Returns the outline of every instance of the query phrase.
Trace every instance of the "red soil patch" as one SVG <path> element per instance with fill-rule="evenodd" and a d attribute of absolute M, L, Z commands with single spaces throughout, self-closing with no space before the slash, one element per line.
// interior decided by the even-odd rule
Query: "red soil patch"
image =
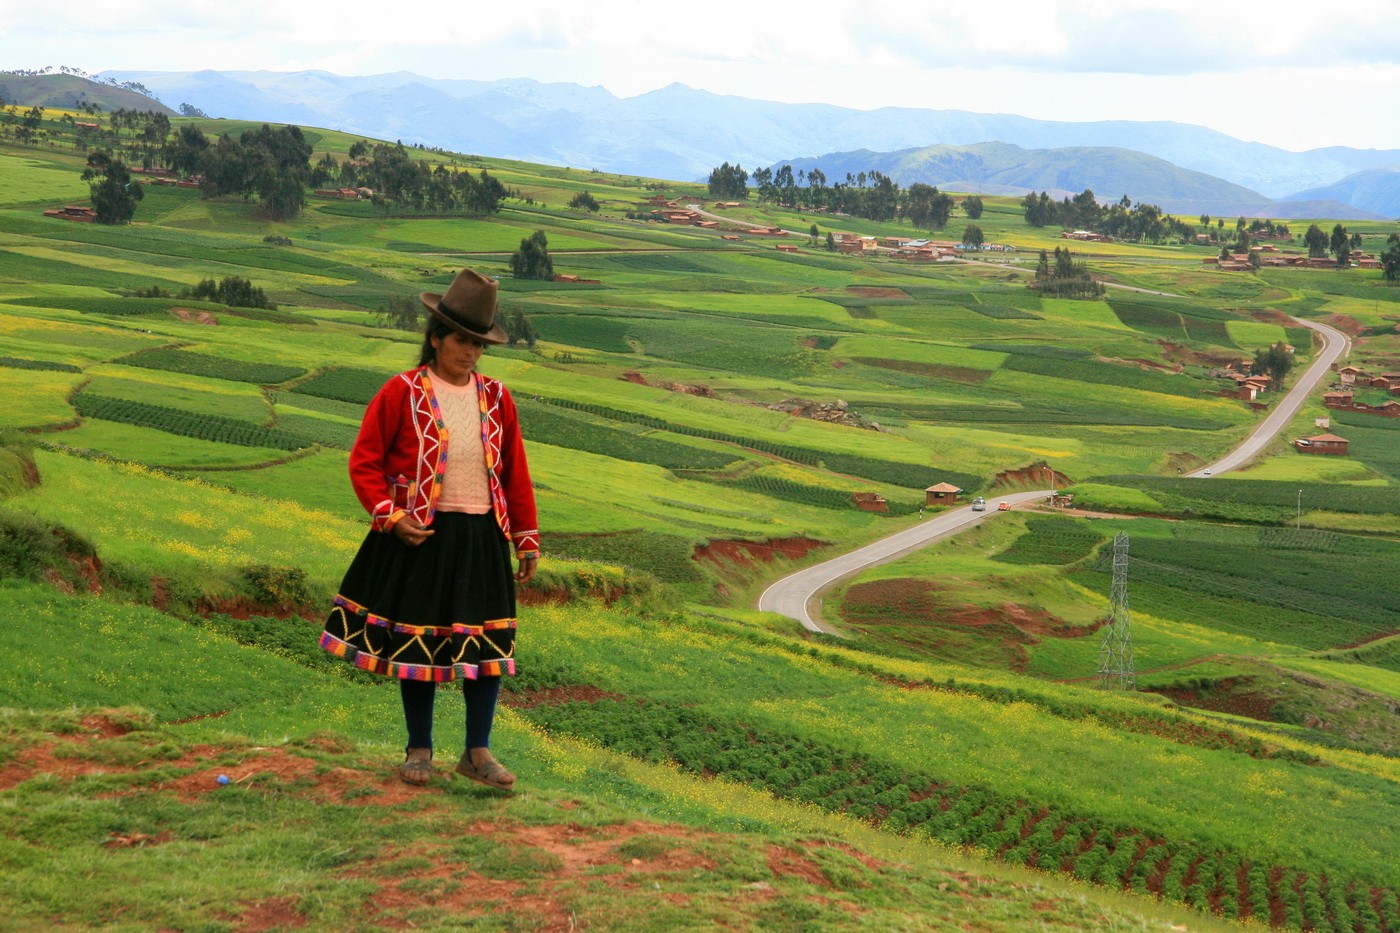
<path fill-rule="evenodd" d="M 779 558 L 800 559 L 812 551 L 827 546 L 827 542 L 801 537 L 771 539 L 760 542 L 724 539 L 714 540 L 696 547 L 693 555 L 695 560 L 708 562 L 721 569 L 732 567 L 748 568 L 757 563 L 768 563 Z"/>
<path fill-rule="evenodd" d="M 910 296 L 901 289 L 893 287 L 859 286 L 847 286 L 846 291 L 854 295 L 863 297 L 878 298 L 906 299 Z"/>
<path fill-rule="evenodd" d="M 1045 611 L 1008 602 L 995 607 L 979 607 L 963 604 L 950 605 L 935 594 L 948 588 L 911 577 L 857 584 L 848 589 L 842 606 L 845 623 L 858 629 L 868 622 L 879 624 L 927 625 L 932 631 L 955 629 L 975 631 L 979 636 L 1000 642 L 1006 664 L 1013 670 L 1024 671 L 1030 662 L 1024 646 L 1037 644 L 1042 638 L 1074 638 L 1091 634 L 1102 627 L 1103 621 L 1085 626 L 1074 626 Z"/>
<path fill-rule="evenodd" d="M 622 380 L 638 385 L 649 386 L 650 384 L 641 373 L 633 371 L 628 371 L 621 376 Z"/>
<path fill-rule="evenodd" d="M 175 307 L 171 307 L 170 313 L 183 321 L 205 325 L 213 326 L 218 324 L 218 319 L 207 311 Z"/>
<path fill-rule="evenodd" d="M 417 791 L 399 780 L 393 767 L 377 762 L 361 762 L 358 767 L 332 767 L 325 771 L 316 759 L 298 753 L 297 748 L 232 748 L 204 745 L 191 747 L 180 759 L 126 762 L 129 752 L 109 761 L 97 751 L 78 750 L 126 735 L 132 729 L 123 723 L 95 715 L 81 721 L 85 732 L 60 735 L 25 747 L 22 753 L 0 769 L 0 790 L 7 790 L 42 773 L 67 781 L 93 774 L 137 774 L 157 767 L 185 770 L 180 776 L 147 786 L 156 790 L 173 792 L 184 803 L 224 789 L 217 781 L 220 775 L 230 778 L 227 786 L 257 786 L 264 783 L 301 784 L 308 792 L 336 802 L 357 805 L 389 806 L 411 799 Z M 116 845 L 148 844 L 150 840 L 130 840 Z M 114 791 L 114 797 L 137 791 Z"/>
<path fill-rule="evenodd" d="M 590 685 L 576 685 L 505 692 L 501 701 L 510 707 L 523 709 L 545 706 L 559 705 L 572 702 L 580 702 L 593 703 L 603 699 L 614 700 L 626 699 L 623 695 L 605 691 Z"/>
<path fill-rule="evenodd" d="M 1356 337 L 1366 328 L 1360 321 L 1347 315 L 1339 314 L 1332 314 L 1322 320 L 1323 322 L 1343 332 L 1351 337 Z"/>
<path fill-rule="evenodd" d="M 1009 470 L 996 474 L 993 487 L 1047 486 L 1058 489 L 1062 489 L 1074 483 L 1064 474 L 1051 468 L 1046 462 L 1042 461 L 1017 469 Z"/>
<path fill-rule="evenodd" d="M 1226 678 L 1206 690 L 1171 688 L 1159 688 L 1151 691 L 1166 697 L 1183 706 L 1233 714 L 1265 722 L 1275 722 L 1273 711 L 1278 699 L 1257 691 L 1235 689 L 1248 682 L 1249 678 Z"/>
<path fill-rule="evenodd" d="M 245 908 L 237 920 L 239 933 L 262 933 L 266 931 L 304 927 L 308 919 L 297 911 L 298 898 L 291 896 L 285 896 L 256 902 Z"/>
<path fill-rule="evenodd" d="M 480 821 L 465 826 L 453 825 L 444 831 L 444 846 L 419 845 L 410 850 L 387 849 L 381 856 L 356 864 L 348 873 L 359 879 L 373 879 L 381 885 L 372 899 L 373 925 L 394 929 L 415 926 L 404 916 L 430 906 L 435 913 L 486 917 L 494 910 L 529 919 L 528 928 L 549 931 L 575 930 L 579 922 L 570 908 L 570 894 L 605 866 L 621 866 L 622 871 L 609 875 L 609 887 L 625 891 L 642 891 L 667 877 L 684 878 L 718 867 L 712 859 L 696 853 L 694 844 L 714 837 L 709 834 L 683 827 L 637 821 L 612 826 L 585 828 L 572 823 L 528 826 L 504 820 Z M 484 839 L 506 850 L 546 852 L 557 860 L 556 867 L 525 880 L 490 878 L 478 873 L 451 850 L 451 843 L 465 836 Z M 639 837 L 675 841 L 675 845 L 647 858 L 622 853 L 627 843 Z M 427 860 L 428 867 L 404 870 L 393 864 L 406 856 Z M 683 904 L 688 901 L 682 894 L 667 899 Z"/>
<path fill-rule="evenodd" d="M 776 877 L 795 877 L 819 887 L 832 887 L 831 882 L 818 865 L 804 854 L 794 850 L 775 845 L 768 845 L 767 868 Z"/>

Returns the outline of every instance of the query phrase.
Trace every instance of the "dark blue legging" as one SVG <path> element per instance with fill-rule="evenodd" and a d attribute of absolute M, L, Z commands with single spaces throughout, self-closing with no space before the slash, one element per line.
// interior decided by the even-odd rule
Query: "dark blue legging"
<path fill-rule="evenodd" d="M 501 680 L 500 676 L 481 676 L 474 680 L 463 680 L 463 690 L 466 706 L 466 748 L 488 747 L 490 734 Z M 432 682 L 400 680 L 401 694 L 408 734 L 407 748 L 433 748 L 433 710 L 437 684 Z"/>

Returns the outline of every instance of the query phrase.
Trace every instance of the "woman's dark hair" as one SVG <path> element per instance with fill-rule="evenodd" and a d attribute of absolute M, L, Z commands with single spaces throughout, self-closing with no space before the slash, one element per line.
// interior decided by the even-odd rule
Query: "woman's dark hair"
<path fill-rule="evenodd" d="M 423 366 L 433 362 L 435 358 L 436 352 L 431 339 L 435 336 L 440 342 L 453 332 L 453 328 L 436 317 L 430 315 L 425 331 L 418 366 Z"/>

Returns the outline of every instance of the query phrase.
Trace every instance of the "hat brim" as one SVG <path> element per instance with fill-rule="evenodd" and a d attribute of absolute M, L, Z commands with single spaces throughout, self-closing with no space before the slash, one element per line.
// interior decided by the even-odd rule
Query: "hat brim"
<path fill-rule="evenodd" d="M 489 331 L 482 333 L 465 326 L 459 321 L 454 319 L 441 311 L 439 306 L 442 295 L 434 293 L 422 292 L 419 299 L 435 318 L 464 336 L 490 344 L 508 344 L 509 337 L 498 321 L 493 321 L 493 325 Z M 499 308 L 496 317 L 499 318 Z"/>

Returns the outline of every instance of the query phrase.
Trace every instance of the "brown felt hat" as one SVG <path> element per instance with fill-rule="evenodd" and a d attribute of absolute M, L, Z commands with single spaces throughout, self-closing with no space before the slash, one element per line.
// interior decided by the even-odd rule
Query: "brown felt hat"
<path fill-rule="evenodd" d="M 420 292 L 420 300 L 437 318 L 465 336 L 494 344 L 506 344 L 510 338 L 498 323 L 497 282 L 469 269 L 462 269 L 443 294 Z"/>

